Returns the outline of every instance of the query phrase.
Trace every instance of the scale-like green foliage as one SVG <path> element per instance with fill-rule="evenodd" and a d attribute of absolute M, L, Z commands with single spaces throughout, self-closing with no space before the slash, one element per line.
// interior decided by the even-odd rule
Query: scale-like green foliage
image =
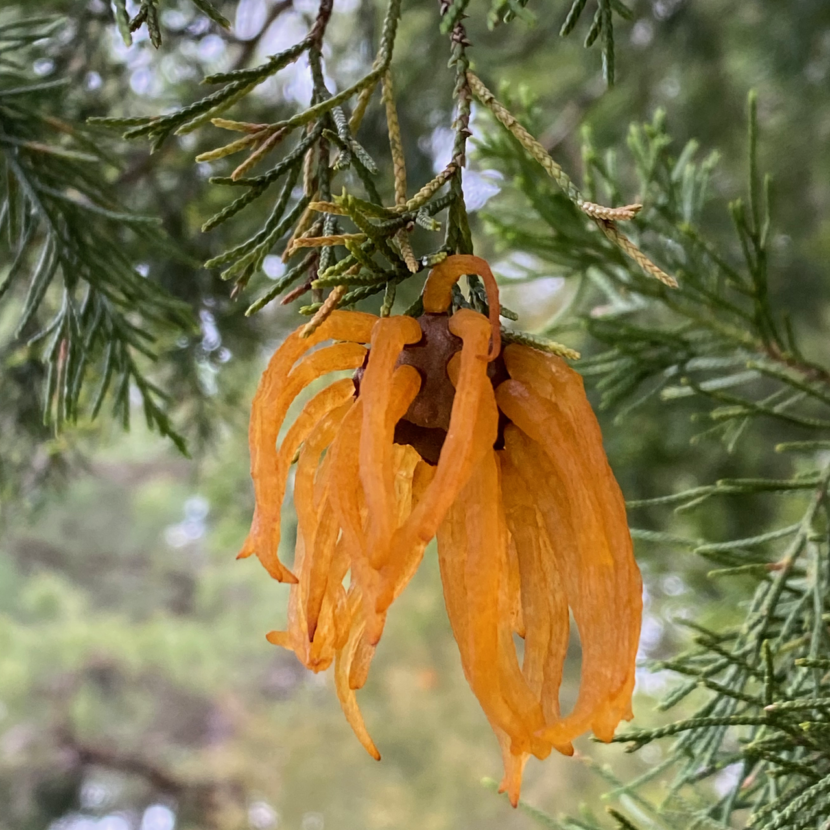
<path fill-rule="evenodd" d="M 146 26 L 152 44 L 158 49 L 162 42 L 161 28 L 159 16 L 160 12 L 161 0 L 139 0 L 137 12 L 132 17 L 129 12 L 126 0 L 109 0 L 118 30 L 124 42 L 128 46 L 132 44 L 132 34 L 143 26 Z M 230 23 L 210 0 L 189 0 L 197 9 L 214 23 L 224 28 L 230 28 Z"/>
<path fill-rule="evenodd" d="M 147 377 L 145 363 L 154 359 L 154 332 L 176 332 L 191 326 L 191 310 L 150 283 L 136 269 L 134 251 L 141 245 L 159 244 L 158 219 L 125 211 L 106 179 L 108 164 L 89 128 L 60 118 L 60 98 L 68 93 L 66 81 L 40 81 L 25 67 L 37 55 L 36 43 L 55 33 L 61 21 L 25 18 L 0 25 L 0 144 L 0 234 L 9 257 L 0 279 L 0 301 L 20 303 L 11 350 L 37 351 L 47 368 L 42 390 L 42 418 L 48 424 L 77 421 L 81 415 L 96 416 L 109 397 L 115 415 L 129 425 L 131 387 L 139 392 L 148 424 L 174 440 L 184 451 L 184 444 L 171 425 L 162 403 L 167 395 Z M 98 383 L 95 391 L 85 389 L 90 378 Z"/>

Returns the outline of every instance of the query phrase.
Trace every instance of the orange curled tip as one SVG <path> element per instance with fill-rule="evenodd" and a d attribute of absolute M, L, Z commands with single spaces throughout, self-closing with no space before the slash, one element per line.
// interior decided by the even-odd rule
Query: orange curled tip
<path fill-rule="evenodd" d="M 274 561 L 269 558 L 263 557 L 256 553 L 259 559 L 269 574 L 276 580 L 285 584 L 298 584 L 299 581 L 295 575 L 278 560 Z M 237 554 L 236 559 L 244 559 L 249 557 L 256 552 L 256 542 L 249 537 L 244 544 L 242 550 Z"/>
<path fill-rule="evenodd" d="M 377 646 L 382 636 L 384 630 L 386 619 L 386 608 L 382 611 L 377 611 L 366 620 L 366 639 L 368 644 L 373 647 Z"/>
<path fill-rule="evenodd" d="M 259 557 L 268 572 L 274 579 L 281 583 L 290 585 L 299 584 L 298 578 L 287 568 L 280 563 L 272 563 Z"/>
<path fill-rule="evenodd" d="M 558 725 L 544 727 L 534 733 L 534 737 L 546 743 L 562 755 L 572 758 L 575 754 L 575 750 L 571 741 L 565 739 L 555 740 L 551 738 L 551 734 L 561 735 L 554 731 Z"/>
<path fill-rule="evenodd" d="M 513 808 L 517 808 L 520 800 L 520 794 L 522 774 L 522 770 L 520 766 L 518 773 L 511 771 L 511 773 L 506 773 L 499 786 L 498 791 L 499 794 L 506 793 L 510 803 Z"/>
<path fill-rule="evenodd" d="M 238 560 L 247 558 L 254 554 L 255 548 L 254 534 L 252 530 L 246 538 L 240 551 L 235 558 Z M 255 516 L 255 522 L 256 520 L 256 514 Z"/>
<path fill-rule="evenodd" d="M 285 648 L 291 648 L 289 640 L 289 633 L 285 631 L 275 631 L 271 631 L 266 634 L 266 640 L 271 644 Z"/>
<path fill-rule="evenodd" d="M 487 262 L 481 258 L 473 255 L 460 254 L 449 256 L 432 269 L 426 281 L 422 298 L 425 313 L 444 313 L 449 309 L 452 299 L 452 288 L 461 276 L 468 274 L 475 274 L 481 277 L 485 286 L 489 310 L 489 316 L 492 332 L 488 361 L 492 362 L 499 354 L 501 348 L 499 315 L 500 311 L 499 292 L 495 278 Z"/>

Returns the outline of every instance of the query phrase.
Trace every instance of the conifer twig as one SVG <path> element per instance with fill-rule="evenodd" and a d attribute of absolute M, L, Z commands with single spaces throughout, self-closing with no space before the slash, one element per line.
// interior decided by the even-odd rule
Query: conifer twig
<path fill-rule="evenodd" d="M 476 75 L 470 72 L 468 78 L 471 89 L 476 98 L 492 112 L 494 116 L 514 137 L 529 154 L 537 161 L 568 197 L 580 210 L 593 219 L 602 232 L 646 273 L 672 288 L 677 287 L 677 281 L 657 266 L 624 235 L 616 227 L 615 221 L 633 219 L 643 206 L 635 204 L 619 208 L 607 208 L 585 200 L 572 180 L 551 157 L 544 148 L 493 95 Z"/>

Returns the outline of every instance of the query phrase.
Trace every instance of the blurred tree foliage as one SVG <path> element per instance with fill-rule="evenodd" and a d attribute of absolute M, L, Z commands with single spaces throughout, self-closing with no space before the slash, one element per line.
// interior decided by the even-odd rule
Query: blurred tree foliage
<path fill-rule="evenodd" d="M 308 36 L 319 4 L 296 0 L 121 2 L 46 0 L 33 4 L 8 0 L 0 11 L 0 529 L 0 828 L 291 828 L 526 827 L 532 819 L 550 827 L 724 828 L 821 828 L 830 816 L 827 463 L 830 447 L 827 259 L 830 254 L 830 110 L 830 8 L 821 0 L 750 0 L 727 9 L 717 0 L 667 0 L 615 2 L 405 4 L 391 67 L 410 192 L 446 172 L 446 187 L 430 195 L 443 236 L 413 209 L 411 244 L 419 255 L 470 244 L 493 262 L 520 329 L 582 349 L 581 368 L 603 409 L 608 453 L 629 501 L 648 593 L 642 654 L 658 671 L 643 672 L 629 741 L 638 754 L 582 743 L 582 761 L 555 759 L 528 769 L 525 816 L 481 789 L 479 780 L 498 768 L 498 751 L 461 676 L 432 560 L 406 593 L 364 697 L 367 717 L 385 755 L 375 767 L 354 741 L 323 678 L 308 675 L 260 637 L 285 613 L 285 590 L 233 559 L 251 506 L 245 443 L 246 408 L 265 357 L 317 293 L 246 318 L 240 291 L 267 298 L 286 276 L 280 248 L 258 248 L 258 269 L 239 268 L 234 287 L 202 264 L 258 237 L 274 204 L 259 200 L 204 235 L 199 229 L 232 200 L 207 178 L 231 172 L 226 160 L 193 163 L 223 140 L 212 125 L 150 145 L 120 142 L 88 118 L 125 118 L 140 130 L 217 90 L 197 86 L 205 76 L 248 71 Z M 337 0 L 323 42 L 220 115 L 258 125 L 282 122 L 371 75 L 386 11 L 369 0 Z M 682 285 L 674 292 L 647 278 L 583 216 L 483 105 L 473 107 L 464 176 L 447 164 L 465 154 L 464 120 L 453 114 L 467 62 L 578 183 L 587 199 L 617 205 L 641 199 L 645 210 L 624 231 Z M 370 203 L 399 204 L 380 91 L 352 135 L 335 113 L 320 118 L 318 140 L 340 147 L 341 177 L 327 194 L 320 152 L 316 199 L 332 200 L 343 183 Z M 375 259 L 366 283 L 407 308 L 419 291 L 401 261 Z M 370 239 L 378 250 L 401 241 L 389 213 L 351 204 L 351 218 L 386 225 Z M 286 200 L 310 199 L 308 177 L 298 166 Z M 325 232 L 360 229 L 327 213 Z M 188 447 L 189 462 L 159 432 Z M 373 177 L 361 150 L 380 168 Z"/>

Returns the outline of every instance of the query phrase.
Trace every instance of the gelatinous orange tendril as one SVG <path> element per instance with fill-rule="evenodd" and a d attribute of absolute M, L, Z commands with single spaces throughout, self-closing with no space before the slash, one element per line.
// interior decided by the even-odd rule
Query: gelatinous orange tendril
<path fill-rule="evenodd" d="M 463 275 L 472 274 L 480 276 L 484 282 L 489 310 L 489 319 L 492 331 L 488 360 L 493 362 L 500 352 L 500 307 L 498 286 L 488 263 L 481 258 L 471 255 L 450 255 L 431 270 L 424 287 L 423 298 L 424 310 L 428 313 L 442 313 L 448 310 L 452 301 L 452 288 Z"/>

